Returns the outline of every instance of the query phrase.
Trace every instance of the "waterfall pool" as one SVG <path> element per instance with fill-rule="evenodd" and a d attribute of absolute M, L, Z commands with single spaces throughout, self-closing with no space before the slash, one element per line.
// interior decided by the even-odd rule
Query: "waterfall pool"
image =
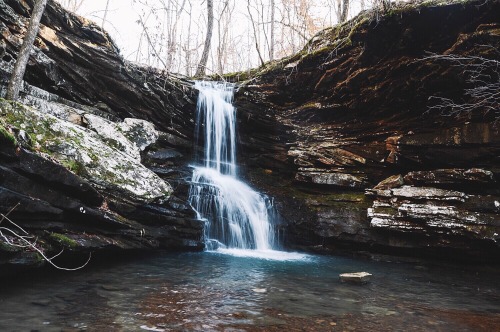
<path fill-rule="evenodd" d="M 16 280 L 3 280 L 0 291 L 0 331 L 338 331 L 493 331 L 500 326 L 500 271 L 496 269 L 433 265 L 418 263 L 391 263 L 341 257 L 306 255 L 294 260 L 276 260 L 248 257 L 216 252 L 197 253 L 163 253 L 150 257 L 133 258 L 125 262 L 94 264 L 79 273 L 56 272 L 37 274 Z M 365 271 L 373 274 L 372 280 L 364 286 L 339 282 L 339 273 Z"/>

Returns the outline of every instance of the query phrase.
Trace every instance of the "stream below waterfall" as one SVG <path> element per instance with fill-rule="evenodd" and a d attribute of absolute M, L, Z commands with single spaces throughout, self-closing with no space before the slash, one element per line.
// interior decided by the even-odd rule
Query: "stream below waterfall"
<path fill-rule="evenodd" d="M 263 331 L 496 331 L 500 325 L 500 272 L 498 268 L 445 266 L 441 264 L 401 263 L 293 253 L 281 251 L 275 228 L 280 219 L 269 198 L 238 179 L 236 159 L 236 133 L 235 110 L 231 104 L 234 87 L 227 84 L 197 81 L 196 86 L 200 91 L 196 137 L 205 147 L 194 162 L 189 201 L 205 225 L 204 239 L 210 251 L 199 253 L 158 253 L 133 257 L 121 262 L 109 259 L 105 262 L 94 261 L 82 271 L 71 272 L 48 271 L 0 281 L 0 331 Z M 341 283 L 338 274 L 362 271 L 373 274 L 372 280 L 364 285 Z"/>
<path fill-rule="evenodd" d="M 500 274 L 498 269 L 471 268 L 413 263 L 394 263 L 326 256 L 305 256 L 300 260 L 280 261 L 230 255 L 213 252 L 197 253 L 161 253 L 153 257 L 137 257 L 124 262 L 93 264 L 82 271 L 72 273 L 53 271 L 2 282 L 0 292 L 0 331 L 255 331 L 493 331 L 500 326 Z M 371 282 L 363 286 L 339 282 L 339 272 L 367 271 L 373 274 Z"/>

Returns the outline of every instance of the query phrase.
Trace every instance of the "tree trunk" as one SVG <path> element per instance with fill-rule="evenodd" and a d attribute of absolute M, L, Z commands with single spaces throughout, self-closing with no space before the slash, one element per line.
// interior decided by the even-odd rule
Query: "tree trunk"
<path fill-rule="evenodd" d="M 350 3 L 348 2 L 351 0 L 337 0 L 337 19 L 339 24 L 342 23 L 343 23 L 347 20 L 349 8 Z"/>
<path fill-rule="evenodd" d="M 48 0 L 37 0 L 34 5 L 28 28 L 16 61 L 8 86 L 6 94 L 6 99 L 17 100 L 26 68 L 33 45 L 39 29 L 40 21 L 46 6 Z"/>
<path fill-rule="evenodd" d="M 347 20 L 348 16 L 349 6 L 349 0 L 343 0 L 343 4 L 341 18 L 341 23 L 343 23 Z"/>
<path fill-rule="evenodd" d="M 211 44 L 212 33 L 213 27 L 213 21 L 214 17 L 213 12 L 213 0 L 207 0 L 208 18 L 207 29 L 207 33 L 206 37 L 203 51 L 202 56 L 198 65 L 197 70 L 195 76 L 199 77 L 205 75 L 206 67 Z"/>
<path fill-rule="evenodd" d="M 262 55 L 260 51 L 260 47 L 258 41 L 258 33 L 256 27 L 255 22 L 252 15 L 250 7 L 250 0 L 248 0 L 247 3 L 247 8 L 252 25 L 253 30 L 255 39 L 255 47 L 260 60 L 261 65 L 264 65 L 264 61 Z"/>
<path fill-rule="evenodd" d="M 274 34 L 275 26 L 275 1 L 271 0 L 271 9 L 270 30 L 270 43 L 269 56 L 271 61 L 274 60 L 274 56 L 275 32 Z"/>
<path fill-rule="evenodd" d="M 101 29 L 104 30 L 104 26 L 106 22 L 107 19 L 107 15 L 108 13 L 110 0 L 107 0 L 106 5 L 103 16 L 102 22 Z"/>

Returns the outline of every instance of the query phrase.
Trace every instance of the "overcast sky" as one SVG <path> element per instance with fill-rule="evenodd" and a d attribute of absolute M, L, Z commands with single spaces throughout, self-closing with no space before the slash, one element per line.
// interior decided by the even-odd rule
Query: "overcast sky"
<path fill-rule="evenodd" d="M 108 11 L 107 21 L 104 27 L 111 35 L 122 51 L 122 55 L 127 57 L 129 53 L 137 48 L 137 41 L 139 38 L 140 30 L 138 24 L 135 22 L 139 15 L 134 11 L 131 0 L 110 0 L 110 3 Z M 105 0 L 85 0 L 82 6 L 78 12 L 80 15 L 93 20 L 98 24 L 101 25 L 106 2 Z"/>

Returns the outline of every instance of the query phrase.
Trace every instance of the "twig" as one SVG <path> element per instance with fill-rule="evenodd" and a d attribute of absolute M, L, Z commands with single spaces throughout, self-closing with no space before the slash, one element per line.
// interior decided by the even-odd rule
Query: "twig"
<path fill-rule="evenodd" d="M 479 56 L 463 56 L 451 54 L 442 55 L 430 53 L 430 55 L 420 60 L 448 61 L 455 67 L 461 68 L 466 82 L 472 87 L 464 89 L 464 94 L 470 101 L 461 103 L 445 97 L 433 96 L 429 97 L 429 101 L 434 101 L 435 105 L 429 106 L 427 111 L 437 110 L 446 116 L 453 116 L 470 115 L 476 112 L 481 112 L 484 114 L 492 113 L 496 123 L 500 120 L 500 61 Z M 489 45 L 480 45 L 478 46 L 492 48 L 494 52 L 500 53 L 496 48 Z"/>
<path fill-rule="evenodd" d="M 64 252 L 64 248 L 57 254 L 50 258 L 45 255 L 43 251 L 36 246 L 36 238 L 32 243 L 28 239 L 34 237 L 20 235 L 15 231 L 7 227 L 2 226 L 0 229 L 0 237 L 2 237 L 6 243 L 12 246 L 22 248 L 30 248 L 38 252 L 44 260 L 57 269 L 67 271 L 75 271 L 83 268 L 89 263 L 91 259 L 92 253 L 89 253 L 89 257 L 86 262 L 82 265 L 78 267 L 74 268 L 67 268 L 59 266 L 52 261 L 55 258 L 59 256 Z M 2 218 L 0 221 L 0 224 L 3 220 L 7 220 L 7 221 L 25 234 L 29 234 L 24 229 L 15 223 L 8 217 L 20 204 L 19 202 L 17 205 L 10 209 L 7 214 L 0 214 Z M 16 239 L 20 240 L 24 245 L 15 243 L 5 235 L 2 231 L 8 232 L 12 236 Z"/>

